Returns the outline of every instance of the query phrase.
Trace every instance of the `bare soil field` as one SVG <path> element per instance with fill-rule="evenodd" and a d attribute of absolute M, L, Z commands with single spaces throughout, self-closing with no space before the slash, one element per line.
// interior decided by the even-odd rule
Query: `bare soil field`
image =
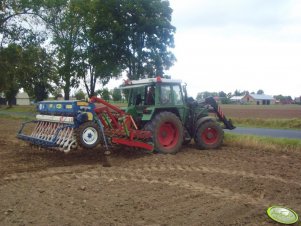
<path fill-rule="evenodd" d="M 123 148 L 115 148 L 108 160 L 112 167 L 102 167 L 106 161 L 100 149 L 91 151 L 79 150 L 65 154 L 53 151 L 32 149 L 25 143 L 16 139 L 15 136 L 21 121 L 0 119 L 0 225 L 159 225 L 279 225 L 267 217 L 265 211 L 271 205 L 284 205 L 293 209 L 301 215 L 301 153 L 296 151 L 287 152 L 282 150 L 272 151 L 241 149 L 225 145 L 220 150 L 208 151 L 195 150 L 193 145 L 183 147 L 182 151 L 174 155 L 149 154 Z"/>
<path fill-rule="evenodd" d="M 270 105 L 266 106 L 260 105 L 259 106 L 255 105 L 221 105 L 222 109 L 227 117 L 242 118 L 252 118 L 273 119 L 278 119 L 301 118 L 301 105 Z"/>

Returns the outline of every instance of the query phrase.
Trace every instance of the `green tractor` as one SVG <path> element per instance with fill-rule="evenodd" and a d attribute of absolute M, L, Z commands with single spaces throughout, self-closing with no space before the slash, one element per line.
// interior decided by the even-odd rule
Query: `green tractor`
<path fill-rule="evenodd" d="M 159 77 L 130 81 L 126 81 L 122 89 L 126 90 L 129 96 L 128 101 L 128 107 L 124 109 L 126 113 L 132 116 L 139 130 L 150 131 L 152 135 L 149 141 L 153 143 L 155 151 L 167 154 L 175 153 L 180 150 L 183 144 L 188 144 L 193 139 L 198 149 L 215 149 L 221 146 L 224 136 L 223 128 L 231 130 L 235 128 L 230 120 L 227 119 L 216 102 L 212 97 L 206 98 L 204 102 L 199 103 L 187 97 L 186 85 L 182 85 L 181 80 L 167 79 Z M 215 114 L 215 117 L 209 116 L 210 113 Z"/>
<path fill-rule="evenodd" d="M 127 109 L 121 109 L 111 104 L 100 98 L 92 97 L 89 102 L 76 100 L 74 101 L 42 101 L 37 104 L 37 109 L 38 113 L 35 120 L 23 123 L 17 135 L 18 138 L 36 146 L 58 150 L 67 153 L 72 149 L 75 149 L 80 146 L 85 149 L 95 148 L 99 144 L 105 145 L 106 148 L 112 145 L 120 145 L 138 148 L 150 151 L 156 151 L 162 153 L 175 153 L 180 149 L 183 144 L 188 144 L 193 138 L 198 149 L 212 149 L 217 148 L 222 144 L 223 138 L 223 129 L 221 123 L 225 129 L 235 129 L 230 120 L 227 120 L 223 113 L 213 98 L 208 98 L 202 103 L 198 103 L 191 98 L 187 98 L 186 87 L 181 85 L 181 81 L 158 77 L 133 81 L 128 81 L 123 88 L 129 90 L 129 103 Z M 31 124 L 36 124 L 32 132 L 24 128 Z M 209 116 L 210 111 L 217 116 L 217 120 L 213 117 Z"/>

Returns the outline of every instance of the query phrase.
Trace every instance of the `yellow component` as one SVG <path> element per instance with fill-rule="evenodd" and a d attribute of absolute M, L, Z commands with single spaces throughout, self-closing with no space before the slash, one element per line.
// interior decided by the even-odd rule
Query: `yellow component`
<path fill-rule="evenodd" d="M 72 105 L 66 105 L 66 109 L 72 109 Z"/>
<path fill-rule="evenodd" d="M 94 120 L 93 119 L 93 114 L 90 112 L 85 113 L 87 114 L 89 122 L 90 121 Z"/>
<path fill-rule="evenodd" d="M 77 106 L 88 106 L 88 103 L 86 102 L 79 101 L 81 102 L 77 102 Z"/>
<path fill-rule="evenodd" d="M 61 109 L 62 108 L 62 104 L 56 104 L 56 108 L 59 109 Z"/>

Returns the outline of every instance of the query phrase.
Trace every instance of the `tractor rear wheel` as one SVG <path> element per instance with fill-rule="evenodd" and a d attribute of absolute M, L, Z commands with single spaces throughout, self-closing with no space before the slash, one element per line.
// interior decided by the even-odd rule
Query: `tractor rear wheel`
<path fill-rule="evenodd" d="M 100 134 L 101 134 L 98 126 L 96 123 L 89 121 L 91 122 L 86 122 L 80 125 L 76 133 L 77 141 L 80 146 L 84 148 L 91 149 L 95 147 L 99 144 L 100 140 Z"/>
<path fill-rule="evenodd" d="M 161 112 L 156 115 L 152 121 L 146 124 L 144 129 L 152 132 L 153 136 L 152 137 L 153 142 L 155 151 L 165 154 L 173 154 L 177 152 L 181 148 L 183 141 L 183 128 L 182 124 L 180 120 L 174 113 L 168 112 Z"/>
<path fill-rule="evenodd" d="M 213 121 L 207 121 L 200 125 L 196 132 L 194 139 L 196 144 L 199 149 L 213 149 L 217 148 L 221 146 L 223 141 L 224 133 L 222 129 L 219 124 Z"/>

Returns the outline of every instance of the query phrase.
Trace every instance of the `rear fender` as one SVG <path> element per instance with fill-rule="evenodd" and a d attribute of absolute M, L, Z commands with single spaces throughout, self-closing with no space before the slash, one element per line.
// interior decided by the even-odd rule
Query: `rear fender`
<path fill-rule="evenodd" d="M 151 110 L 149 112 L 148 114 L 143 114 L 142 121 L 146 121 L 144 122 L 150 121 L 158 114 L 161 112 L 169 112 L 174 113 L 181 121 L 181 118 L 177 109 L 175 108 L 146 108 Z"/>

